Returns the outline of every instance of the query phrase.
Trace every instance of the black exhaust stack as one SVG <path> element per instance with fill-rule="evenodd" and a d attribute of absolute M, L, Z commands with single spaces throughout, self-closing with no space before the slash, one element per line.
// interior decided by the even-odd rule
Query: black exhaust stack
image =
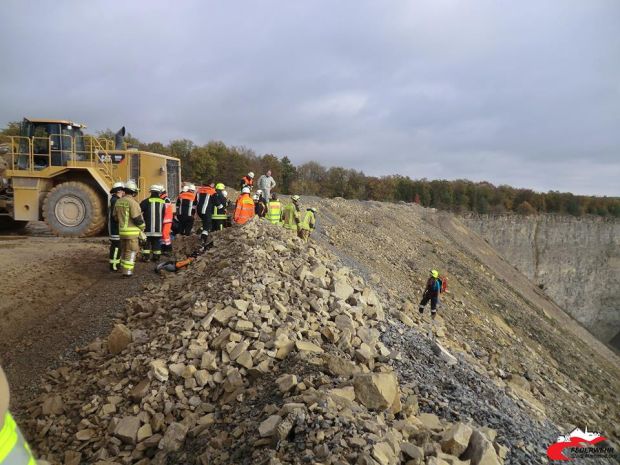
<path fill-rule="evenodd" d="M 115 135 L 115 150 L 124 150 L 123 143 L 126 131 L 124 125 Z"/>

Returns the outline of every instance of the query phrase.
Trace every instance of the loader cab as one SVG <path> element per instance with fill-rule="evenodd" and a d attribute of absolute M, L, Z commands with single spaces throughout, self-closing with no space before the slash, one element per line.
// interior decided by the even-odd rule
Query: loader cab
<path fill-rule="evenodd" d="M 64 120 L 23 119 L 21 127 L 20 153 L 28 153 L 28 142 L 32 145 L 34 168 L 39 170 L 51 166 L 65 166 L 74 153 L 84 153 L 84 139 L 82 129 L 84 125 Z M 28 157 L 20 157 L 18 164 L 20 169 L 27 169 Z"/>

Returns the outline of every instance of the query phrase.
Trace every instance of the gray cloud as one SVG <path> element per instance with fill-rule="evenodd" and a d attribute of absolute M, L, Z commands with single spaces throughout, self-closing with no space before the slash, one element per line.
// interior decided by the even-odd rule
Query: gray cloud
<path fill-rule="evenodd" d="M 4 0 L 0 6 L 0 102 L 0 123 L 31 116 L 69 118 L 85 122 L 94 130 L 125 125 L 141 140 L 167 140 L 186 136 L 201 144 L 212 139 L 291 157 L 296 163 L 314 159 L 328 165 L 346 165 L 376 175 L 397 173 L 417 177 L 484 180 L 543 190 L 554 189 L 619 196 L 620 162 L 620 35 L 617 30 L 620 6 L 616 0 L 568 0 L 515 2 L 439 0 L 417 1 L 208 2 L 200 1 L 88 1 L 28 2 Z"/>

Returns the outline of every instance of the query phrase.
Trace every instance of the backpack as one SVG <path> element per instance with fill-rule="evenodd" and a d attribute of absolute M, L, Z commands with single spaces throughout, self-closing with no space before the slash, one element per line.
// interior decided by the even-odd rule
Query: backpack
<path fill-rule="evenodd" d="M 448 280 L 446 276 L 439 276 L 438 280 L 440 285 L 440 292 L 442 293 L 446 291 L 448 286 Z"/>

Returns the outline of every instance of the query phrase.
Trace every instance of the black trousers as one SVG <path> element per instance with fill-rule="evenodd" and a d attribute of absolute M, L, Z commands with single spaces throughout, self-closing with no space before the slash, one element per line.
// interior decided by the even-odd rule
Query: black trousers
<path fill-rule="evenodd" d="M 205 214 L 204 215 L 200 215 L 200 218 L 202 222 L 202 230 L 205 231 L 210 232 L 212 228 L 212 222 L 211 215 Z"/>
<path fill-rule="evenodd" d="M 433 296 L 433 295 L 424 294 L 423 298 L 420 303 L 419 306 L 419 313 L 423 313 L 425 307 L 430 300 L 431 306 L 431 314 L 437 313 L 436 312 L 437 306 L 439 300 L 437 295 Z"/>
<path fill-rule="evenodd" d="M 212 219 L 212 231 L 217 231 L 223 229 L 225 226 L 226 228 L 226 220 L 222 219 Z"/>
<path fill-rule="evenodd" d="M 146 241 L 142 249 L 143 259 L 147 260 L 151 257 L 154 261 L 158 261 L 161 256 L 162 251 L 161 242 L 161 236 L 147 236 Z"/>
<path fill-rule="evenodd" d="M 120 239 L 116 240 L 110 239 L 109 258 L 109 266 L 111 271 L 117 271 L 120 266 Z"/>
<path fill-rule="evenodd" d="M 187 236 L 191 235 L 193 226 L 194 224 L 194 219 L 192 215 L 192 217 L 184 216 L 180 216 L 179 219 L 179 234 Z"/>

